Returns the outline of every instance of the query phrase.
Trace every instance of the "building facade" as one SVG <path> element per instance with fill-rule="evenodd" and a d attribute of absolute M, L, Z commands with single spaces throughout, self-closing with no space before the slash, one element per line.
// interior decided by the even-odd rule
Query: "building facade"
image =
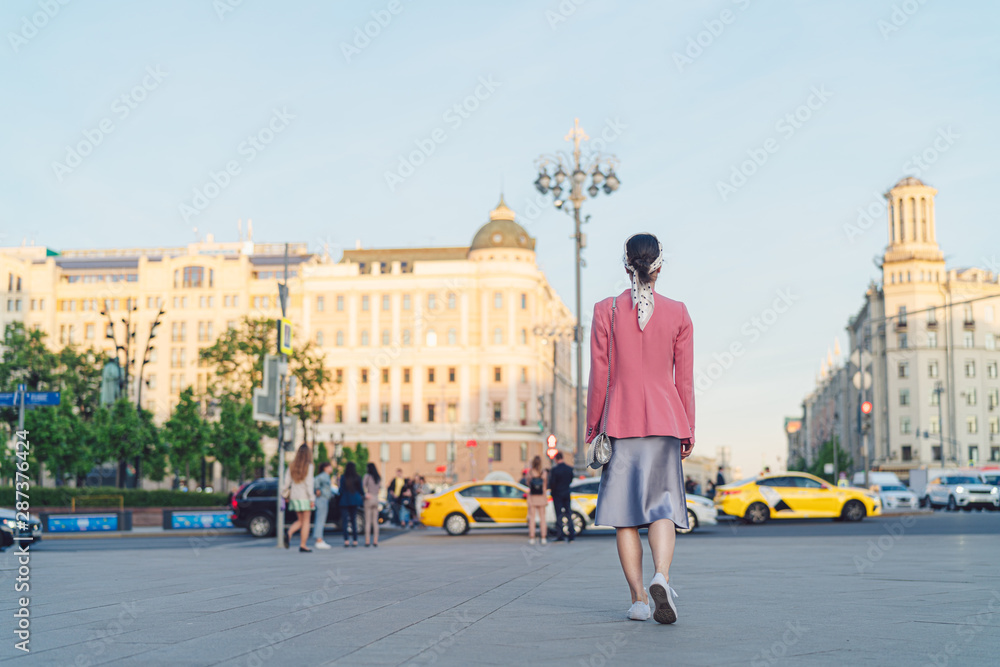
<path fill-rule="evenodd" d="M 866 452 L 873 467 L 899 472 L 904 478 L 912 468 L 943 465 L 960 467 L 1000 461 L 1000 390 L 997 309 L 1000 305 L 1000 284 L 994 269 L 948 268 L 936 240 L 935 189 L 911 177 L 902 179 L 886 194 L 888 243 L 882 259 L 882 281 L 868 288 L 863 306 L 847 325 L 852 351 L 846 366 L 851 382 L 843 383 L 848 443 L 863 456 L 854 458 L 859 467 Z M 871 420 L 860 417 L 860 403 L 867 400 L 873 403 Z"/>
<path fill-rule="evenodd" d="M 333 456 L 336 447 L 364 443 L 385 472 L 421 473 L 435 481 L 481 477 L 493 470 L 504 470 L 518 478 L 532 456 L 543 453 L 546 435 L 554 432 L 566 453 L 574 451 L 575 415 L 570 348 L 565 336 L 575 321 L 536 263 L 534 239 L 515 221 L 513 212 L 501 201 L 467 247 L 348 250 L 338 262 L 297 243 L 288 244 L 289 318 L 295 323 L 295 341 L 312 340 L 337 379 L 322 408 L 322 419 L 309 434 L 297 433 L 298 441 L 324 442 Z M 114 355 L 129 321 L 136 331 L 131 353 L 129 396 L 151 411 L 161 423 L 168 418 L 184 387 L 206 393 L 214 370 L 199 362 L 199 352 L 245 316 L 279 318 L 278 285 L 284 274 L 286 244 L 255 243 L 249 230 L 246 239 L 224 244 L 211 238 L 180 247 L 52 251 L 40 246 L 0 249 L 0 261 L 9 278 L 4 323 L 17 320 L 46 332 L 51 348 L 72 344 Z M 152 323 L 161 319 L 145 366 L 142 359 Z M 272 455 L 277 445 L 265 441 L 265 452 Z"/>

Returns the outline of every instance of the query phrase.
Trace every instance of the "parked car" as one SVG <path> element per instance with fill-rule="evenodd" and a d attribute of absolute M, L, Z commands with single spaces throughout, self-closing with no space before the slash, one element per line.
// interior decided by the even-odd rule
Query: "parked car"
<path fill-rule="evenodd" d="M 34 519 L 29 519 L 26 527 L 20 529 L 16 511 L 12 509 L 0 508 L 0 552 L 18 542 L 28 544 L 41 540 L 41 525 L 39 521 Z M 15 537 L 22 538 L 15 541 Z"/>
<path fill-rule="evenodd" d="M 234 527 L 245 527 L 253 537 L 268 537 L 276 534 L 277 477 L 258 478 L 242 485 L 230 495 L 229 504 L 232 510 L 231 520 Z M 339 496 L 335 493 L 330 500 L 326 528 L 340 529 L 340 521 Z M 296 513 L 286 508 L 284 525 L 288 526 L 296 520 Z M 388 513 L 384 503 L 380 503 L 379 524 L 385 523 L 388 519 Z M 357 518 L 359 532 L 363 531 L 364 514 L 359 510 Z M 311 515 L 311 525 L 315 518 L 314 511 Z"/>
<path fill-rule="evenodd" d="M 717 487 L 715 498 L 715 506 L 724 514 L 743 519 L 748 523 L 760 524 L 770 519 L 799 518 L 829 518 L 859 521 L 868 516 L 881 515 L 881 501 L 877 495 L 866 489 L 846 487 L 838 487 L 810 474 L 798 472 L 786 472 L 760 476 Z"/>
<path fill-rule="evenodd" d="M 428 527 L 442 527 L 451 535 L 464 535 L 471 528 L 501 528 L 527 525 L 527 499 L 528 488 L 515 482 L 494 480 L 461 483 L 424 499 L 421 514 L 421 523 Z"/>
<path fill-rule="evenodd" d="M 984 483 L 994 486 L 1000 486 L 1000 473 L 990 472 L 985 472 L 980 475 Z"/>
<path fill-rule="evenodd" d="M 971 475 L 942 475 L 929 481 L 925 491 L 924 502 L 932 508 L 943 507 L 950 511 L 956 511 L 960 508 L 970 510 L 976 507 L 995 510 L 1000 509 L 1000 493 L 997 486 L 984 483 L 979 477 Z"/>
<path fill-rule="evenodd" d="M 879 494 L 884 509 L 910 509 L 917 508 L 920 503 L 916 495 L 902 484 L 886 483 L 877 483 L 872 485 L 872 490 Z"/>

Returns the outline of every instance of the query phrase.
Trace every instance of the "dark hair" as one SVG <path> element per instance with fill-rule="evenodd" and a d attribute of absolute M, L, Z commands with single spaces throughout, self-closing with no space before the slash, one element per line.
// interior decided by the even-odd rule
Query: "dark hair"
<path fill-rule="evenodd" d="M 353 461 L 347 463 L 341 476 L 340 487 L 341 493 L 361 492 L 361 479 L 357 472 L 356 465 Z"/>
<path fill-rule="evenodd" d="M 319 466 L 320 471 L 323 472 L 329 467 L 332 473 L 333 467 L 333 463 L 330 461 L 324 461 L 326 462 L 322 462 Z"/>
<path fill-rule="evenodd" d="M 371 477 L 376 484 L 380 484 L 381 478 L 377 467 L 373 462 L 368 462 L 366 470 L 367 474 Z"/>
<path fill-rule="evenodd" d="M 563 460 L 563 456 L 562 452 L 557 452 L 554 457 L 554 460 L 559 461 Z"/>
<path fill-rule="evenodd" d="M 658 240 L 653 234 L 641 233 L 631 237 L 626 244 L 626 251 L 628 263 L 634 268 L 636 275 L 642 283 L 651 283 L 650 266 L 660 256 L 660 248 Z"/>

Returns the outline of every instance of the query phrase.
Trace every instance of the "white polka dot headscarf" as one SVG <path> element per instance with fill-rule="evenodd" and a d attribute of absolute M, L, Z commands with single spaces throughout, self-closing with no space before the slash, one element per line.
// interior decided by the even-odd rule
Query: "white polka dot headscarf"
<path fill-rule="evenodd" d="M 631 280 L 631 293 L 633 308 L 637 310 L 637 317 L 640 330 L 643 330 L 654 312 L 654 295 L 652 285 L 639 279 L 638 274 L 628 261 L 628 242 L 635 236 L 640 234 L 635 234 L 627 239 L 624 246 L 623 263 L 630 274 Z M 650 264 L 649 273 L 651 274 L 662 266 L 663 260 L 663 245 L 657 240 L 659 247 L 659 253 L 656 259 Z"/>

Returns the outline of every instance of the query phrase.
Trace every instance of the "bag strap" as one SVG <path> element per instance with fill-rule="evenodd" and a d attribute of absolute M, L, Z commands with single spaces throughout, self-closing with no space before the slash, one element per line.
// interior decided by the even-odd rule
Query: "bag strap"
<path fill-rule="evenodd" d="M 614 326 L 617 298 L 616 296 L 613 300 L 608 350 L 608 369 L 606 387 L 606 393 L 604 409 L 602 416 L 602 420 L 601 433 L 606 433 L 606 428 L 607 416 L 609 408 L 611 369 L 611 362 L 613 350 L 614 338 Z"/>

